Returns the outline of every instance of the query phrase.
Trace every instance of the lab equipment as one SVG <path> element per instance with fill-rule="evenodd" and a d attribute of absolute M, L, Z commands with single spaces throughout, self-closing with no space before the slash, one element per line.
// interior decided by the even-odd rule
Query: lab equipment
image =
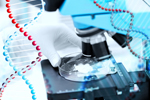
<path fill-rule="evenodd" d="M 126 41 L 126 31 L 130 32 L 132 30 L 127 30 L 129 25 L 120 24 L 118 21 L 114 21 L 118 18 L 118 14 L 122 15 L 123 10 L 117 9 L 116 8 L 114 12 L 111 8 L 114 4 L 114 0 L 99 0 L 95 1 L 91 0 L 81 0 L 79 3 L 75 0 L 45 0 L 46 2 L 45 9 L 48 11 L 53 11 L 59 8 L 61 13 L 65 15 L 72 15 L 73 21 L 74 19 L 74 24 L 77 29 L 76 30 L 77 35 L 82 38 L 82 55 L 78 55 L 73 58 L 71 57 L 66 63 L 65 60 L 67 58 L 63 58 L 64 60 L 61 66 L 59 66 L 59 74 L 65 78 L 69 80 L 76 81 L 84 81 L 83 84 L 75 84 L 77 83 L 65 80 L 57 74 L 58 71 L 53 69 L 51 66 L 46 69 L 47 72 L 46 75 L 51 76 L 49 74 L 50 72 L 59 79 L 52 80 L 52 76 L 48 79 L 51 80 L 55 83 L 55 80 L 62 80 L 59 82 L 68 82 L 67 85 L 70 84 L 70 88 L 66 87 L 62 87 L 56 88 L 56 84 L 52 84 L 54 87 L 54 93 L 48 91 L 48 97 L 58 100 L 58 99 L 83 98 L 91 100 L 96 97 L 103 97 L 103 99 L 117 100 L 118 97 L 128 99 L 135 99 L 134 92 L 140 91 L 136 84 L 144 82 L 145 86 L 149 87 L 148 83 L 149 83 L 148 77 L 149 73 L 149 66 L 147 66 L 146 75 L 143 71 L 141 73 L 146 76 L 141 78 L 145 81 L 138 80 L 142 77 L 136 73 L 128 73 L 121 63 L 112 62 L 115 60 L 111 54 L 108 48 L 105 36 L 104 37 L 104 32 L 107 32 L 121 47 L 125 47 L 127 45 Z M 127 38 L 132 44 L 132 37 L 139 37 L 143 39 L 143 41 L 139 40 L 139 42 L 135 41 L 135 44 L 132 45 L 136 47 L 130 50 L 136 57 L 142 58 L 136 55 L 137 54 L 141 55 L 142 51 L 145 55 L 143 58 L 147 57 L 149 51 L 146 45 L 147 45 L 148 36 L 143 33 L 138 31 L 142 35 L 135 35 L 135 33 L 130 33 Z M 145 51 L 140 49 L 137 53 L 133 52 L 136 50 L 138 44 L 140 44 L 143 43 L 140 47 L 144 48 L 143 47 L 147 48 Z M 45 66 L 49 66 L 51 64 L 47 61 L 42 61 L 43 71 L 45 71 Z M 126 9 L 128 7 L 122 6 L 125 2 L 124 0 L 120 0 L 116 3 L 120 3 L 120 5 L 115 7 L 119 7 L 121 6 Z M 109 24 L 112 22 L 108 19 L 110 18 L 110 14 L 114 15 L 113 25 Z M 100 73 L 104 72 L 102 68 L 105 68 L 106 73 L 103 73 L 102 77 L 100 77 L 95 73 L 99 72 Z M 103 87 L 101 87 L 98 85 L 108 83 L 106 82 L 111 82 L 111 86 L 107 84 Z M 107 60 L 111 63 L 109 67 L 106 66 L 105 61 Z M 105 88 L 109 88 L 113 91 L 106 96 L 107 92 L 111 92 Z M 146 91 L 144 96 L 146 99 L 149 98 Z M 125 26 L 126 29 L 117 27 L 121 26 Z M 82 72 L 83 75 L 79 74 L 74 74 L 75 73 Z M 78 87 L 71 87 L 73 86 L 83 86 L 78 89 Z M 141 95 L 138 95 L 136 98 L 140 99 Z M 83 4 L 86 4 L 87 7 L 83 7 Z M 134 15 L 130 12 L 131 18 Z M 135 29 L 131 32 L 137 32 Z M 77 96 L 80 93 L 84 95 Z M 129 11 L 124 10 L 127 14 Z M 84 71 L 85 66 L 88 68 Z M 81 78 L 77 79 L 79 75 Z M 99 91 L 102 95 L 98 94 Z M 5 52 L 4 55 L 8 55 Z M 113 95 L 115 97 L 109 97 Z M 137 89 L 132 89 L 137 87 Z M 132 22 L 130 28 L 132 26 Z M 75 58 L 79 57 L 79 59 Z M 95 84 L 95 80 L 97 83 Z M 106 92 L 102 92 L 106 90 Z M 118 83 L 121 82 L 122 84 Z M 57 93 L 57 95 L 54 94 Z M 56 91 L 59 90 L 61 91 Z"/>
<path fill-rule="evenodd" d="M 78 65 L 80 65 L 80 68 L 85 67 L 82 71 L 87 71 L 87 73 L 91 70 L 88 64 L 83 65 L 82 63 L 78 64 L 81 60 L 83 64 L 85 60 L 82 59 L 83 56 L 88 59 L 96 58 L 99 63 L 107 59 L 113 58 L 108 48 L 105 37 L 103 33 L 106 32 L 121 46 L 124 47 L 128 45 L 131 53 L 137 57 L 145 60 L 149 60 L 149 50 L 143 50 L 146 46 L 149 39 L 147 31 L 143 33 L 138 29 L 132 29 L 132 26 L 135 27 L 134 24 L 140 23 L 139 20 L 133 22 L 134 18 L 135 17 L 133 13 L 127 10 L 127 6 L 125 5 L 126 1 L 122 0 L 114 1 L 116 0 L 82 0 L 78 2 L 75 0 L 47 0 L 45 8 L 48 11 L 54 11 L 58 8 L 63 15 L 71 15 L 73 19 L 76 30 L 77 35 L 82 38 L 82 52 L 82 56 L 78 55 L 73 58 L 62 63 L 64 63 L 59 69 L 59 74 L 68 80 L 77 81 L 77 78 L 75 77 L 75 73 L 78 73 L 80 70 Z M 96 94 L 101 95 L 95 92 L 101 92 L 100 83 L 97 86 L 93 83 L 98 81 L 101 82 L 108 78 L 109 74 L 105 79 L 97 78 L 96 74 L 90 74 L 78 80 L 82 81 L 85 79 L 84 85 L 90 83 L 93 85 L 88 85 L 83 89 L 79 89 L 79 87 L 73 87 L 76 86 L 83 86 L 81 85 L 76 85 L 75 86 L 76 82 L 67 83 L 68 82 L 62 78 L 62 81 L 66 81 L 67 86 L 69 84 L 71 85 L 65 88 L 63 87 L 55 88 L 53 93 L 48 94 L 49 99 L 59 99 L 64 97 L 64 99 L 75 98 L 81 99 L 82 98 L 93 100 L 97 97 Z M 135 77 L 132 77 L 132 74 L 136 74 L 134 72 L 128 73 L 125 68 L 121 63 L 115 63 L 117 71 L 117 73 L 112 73 L 111 78 L 117 87 L 117 94 L 118 96 L 114 97 L 104 97 L 108 92 L 109 96 L 112 94 L 108 91 L 102 95 L 98 97 L 103 97 L 103 99 L 113 100 L 117 100 L 117 98 L 120 95 L 120 99 L 135 99 L 134 92 L 140 91 L 137 89 L 137 91 L 132 90 L 139 82 L 137 79 L 135 82 Z M 51 65 L 47 61 L 43 61 L 42 64 L 44 73 L 46 71 L 48 76 L 50 76 L 47 71 L 49 68 L 56 77 L 58 77 L 58 80 L 61 80 L 60 76 L 56 75 L 57 71 L 50 68 L 53 67 L 47 67 Z M 131 19 L 128 20 L 129 25 L 125 23 L 121 24 L 117 14 L 124 15 L 130 15 L 127 17 Z M 124 90 L 126 86 L 126 90 L 131 92 L 134 96 L 130 97 L 127 96 L 129 93 L 121 91 L 121 86 Z M 149 76 L 148 72 L 141 72 L 147 74 L 146 76 Z M 137 41 L 131 39 L 133 38 L 137 38 Z M 48 80 L 54 81 L 52 77 Z M 82 96 L 76 93 L 81 92 Z M 136 99 L 139 100 L 141 99 L 138 96 Z M 149 98 L 148 94 L 145 99 Z M 48 6 L 51 4 L 56 6 Z M 121 79 L 123 83 L 119 83 L 120 81 Z M 132 41 L 134 41 L 133 46 L 132 45 Z M 119 74 L 118 77 L 114 75 Z M 89 63 L 91 60 L 86 61 Z M 124 26 L 121 29 L 120 26 Z M 56 96 L 55 93 L 59 93 Z M 139 33 L 138 35 L 134 33 Z M 138 40 L 139 36 L 141 38 Z M 147 80 L 146 83 L 150 81 Z M 136 49 L 140 47 L 140 49 Z M 87 70 L 85 70 L 86 68 L 87 66 Z M 88 80 L 89 82 L 85 82 Z M 60 89 L 60 91 L 56 91 Z M 76 75 L 81 76 L 77 74 Z M 57 6 L 56 4 L 57 1 Z M 70 58 L 65 58 L 68 59 Z"/>

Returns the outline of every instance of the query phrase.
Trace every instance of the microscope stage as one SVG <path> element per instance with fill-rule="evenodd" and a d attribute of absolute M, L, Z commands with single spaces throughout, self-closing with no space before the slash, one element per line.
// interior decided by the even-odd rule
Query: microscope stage
<path fill-rule="evenodd" d="M 129 97 L 133 100 L 148 100 L 150 99 L 149 92 L 150 87 L 149 86 L 149 79 L 145 72 L 144 71 L 134 72 L 130 72 L 128 73 L 125 68 L 121 63 L 118 63 L 118 67 L 116 68 L 118 71 L 117 73 L 109 75 L 107 75 L 107 77 L 97 80 L 82 82 L 77 82 L 68 80 L 61 76 L 60 76 L 58 68 L 53 68 L 48 60 L 43 60 L 41 63 L 42 66 L 43 76 L 46 81 L 45 80 L 45 84 L 47 88 L 48 98 L 50 100 L 58 100 L 75 99 L 73 98 L 80 99 L 85 98 L 85 100 L 95 100 L 92 98 L 102 97 L 106 100 L 125 100 L 125 98 L 129 98 Z M 134 94 L 135 96 L 130 97 L 131 94 Z M 52 86 L 50 87 L 47 86 Z"/>
<path fill-rule="evenodd" d="M 62 61 L 62 63 L 59 68 L 59 74 L 66 79 L 73 81 L 83 82 L 87 81 L 96 80 L 106 77 L 108 74 L 112 74 L 116 73 L 115 65 L 112 60 L 114 58 L 109 58 L 104 60 L 98 61 L 100 60 L 96 60 L 98 59 L 94 57 L 86 57 L 82 55 L 84 54 L 78 53 L 77 52 L 76 56 L 72 57 L 73 56 L 69 55 L 68 56 L 63 58 Z"/>

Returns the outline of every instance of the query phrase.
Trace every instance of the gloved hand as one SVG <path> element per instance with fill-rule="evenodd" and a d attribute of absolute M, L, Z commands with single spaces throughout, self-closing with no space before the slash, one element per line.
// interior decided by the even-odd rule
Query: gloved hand
<path fill-rule="evenodd" d="M 72 45 L 75 45 L 81 48 L 81 40 L 75 33 L 75 32 L 70 29 L 64 24 L 51 25 L 37 24 L 39 25 L 34 25 L 33 27 L 28 30 L 28 33 L 32 35 L 33 36 L 33 40 L 36 40 L 37 43 L 41 48 L 42 53 L 48 58 L 51 63 L 53 67 L 56 67 L 60 65 L 61 61 L 61 59 L 58 53 L 57 54 L 57 50 L 61 50 L 68 47 Z"/>
<path fill-rule="evenodd" d="M 81 40 L 75 33 L 75 32 L 68 28 L 65 24 L 60 23 L 55 25 L 54 25 L 36 24 L 32 26 L 27 30 L 28 34 L 32 36 L 34 41 L 38 42 L 37 43 L 41 48 L 42 53 L 48 58 L 51 63 L 53 67 L 56 67 L 60 65 L 61 61 L 61 59 L 57 51 L 74 45 L 79 47 L 80 49 L 81 47 Z M 18 41 L 14 43 L 12 41 L 11 45 L 24 45 L 25 46 L 18 46 L 14 48 L 10 48 L 13 50 L 9 50 L 12 52 L 15 51 L 19 51 L 26 50 L 34 47 L 31 45 L 25 45 L 23 44 L 32 43 L 26 40 L 24 41 Z M 13 27 L 9 27 L 11 28 L 6 28 L 3 32 L 3 41 L 6 41 L 7 39 L 10 34 L 13 34 L 13 31 L 14 33 L 16 29 Z M 27 52 L 19 52 L 14 54 L 13 57 L 18 57 L 24 55 L 32 55 L 33 52 L 31 51 Z M 16 40 L 25 39 L 25 37 L 19 37 L 19 36 L 14 39 Z M 31 58 L 25 58 L 28 59 L 33 59 Z M 9 34 L 9 35 L 5 35 L 8 34 Z"/>

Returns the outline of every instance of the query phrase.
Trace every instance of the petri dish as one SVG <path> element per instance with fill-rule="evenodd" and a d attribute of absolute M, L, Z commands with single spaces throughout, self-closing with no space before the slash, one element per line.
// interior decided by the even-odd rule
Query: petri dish
<path fill-rule="evenodd" d="M 63 77 L 68 80 L 82 82 L 96 80 L 105 78 L 108 74 L 112 74 L 116 73 L 115 66 L 116 65 L 112 62 L 112 58 L 101 61 L 99 61 L 94 57 L 86 57 L 82 55 L 84 54 L 80 53 L 74 53 L 72 54 L 66 55 L 66 56 L 62 58 L 62 61 L 60 66 L 59 67 L 59 74 Z"/>

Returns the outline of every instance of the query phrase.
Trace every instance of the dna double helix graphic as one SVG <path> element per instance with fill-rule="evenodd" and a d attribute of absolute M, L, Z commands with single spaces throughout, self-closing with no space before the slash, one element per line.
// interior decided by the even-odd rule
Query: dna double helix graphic
<path fill-rule="evenodd" d="M 12 0 L 6 0 L 6 6 L 8 15 L 13 25 L 14 23 L 14 27 L 16 27 L 16 31 L 12 34 L 12 33 L 10 34 L 8 39 L 5 41 L 3 49 L 4 49 L 3 55 L 5 56 L 5 60 L 9 63 L 10 67 L 12 67 L 15 72 L 14 73 L 9 76 L 11 77 L 6 78 L 6 81 L 2 83 L 2 87 L 0 89 L 0 100 L 1 100 L 2 94 L 4 92 L 4 88 L 6 88 L 7 84 L 11 82 L 12 79 L 15 79 L 16 76 L 21 76 L 22 78 L 29 87 L 30 91 L 31 89 L 32 99 L 35 100 L 36 100 L 35 90 L 34 90 L 33 86 L 27 78 L 26 79 L 25 73 L 30 70 L 31 70 L 32 67 L 36 65 L 36 63 L 41 61 L 42 53 L 40 50 L 40 46 L 37 45 L 36 41 L 34 41 L 31 35 L 32 34 L 28 34 L 27 30 L 33 26 L 39 18 L 41 15 L 44 9 L 44 4 L 43 0 L 39 1 L 33 0 L 24 0 L 20 2 Z M 38 55 L 30 55 L 32 54 L 26 55 L 30 52 L 33 52 L 36 51 L 38 52 Z M 24 48 L 24 46 L 28 47 L 30 47 L 25 49 L 27 50 L 22 50 L 19 48 Z M 36 10 L 31 10 L 35 7 L 39 8 Z M 34 5 L 29 5 L 26 3 L 30 3 Z M 31 57 L 34 59 L 29 59 L 27 58 Z M 32 60 L 35 59 L 34 61 Z"/>
<path fill-rule="evenodd" d="M 122 2 L 116 5 L 116 0 L 113 1 L 111 7 L 110 4 L 106 3 L 101 3 L 101 0 L 94 0 L 93 3 L 98 7 L 103 10 L 108 11 L 112 12 L 111 13 L 111 15 L 110 20 L 113 27 L 118 30 L 122 31 L 126 31 L 127 32 L 126 36 L 127 34 L 127 41 L 126 41 L 128 44 L 128 48 L 132 54 L 141 59 L 145 60 L 149 60 L 149 39 L 148 35 L 143 32 L 140 30 L 135 28 L 134 30 L 133 27 L 136 26 L 136 21 L 140 22 L 139 21 L 139 17 L 138 20 L 133 13 L 128 10 L 124 8 L 125 7 L 123 6 L 124 4 L 125 2 L 122 1 Z M 123 19 L 129 21 L 126 23 L 121 20 L 121 18 L 117 17 L 120 15 L 127 17 Z M 135 37 L 135 38 L 130 44 L 129 42 L 129 37 Z M 141 13 L 141 16 L 144 16 L 145 14 L 146 13 Z M 119 8 L 122 8 L 123 9 L 121 9 Z M 135 22 L 135 26 L 134 24 Z"/>

